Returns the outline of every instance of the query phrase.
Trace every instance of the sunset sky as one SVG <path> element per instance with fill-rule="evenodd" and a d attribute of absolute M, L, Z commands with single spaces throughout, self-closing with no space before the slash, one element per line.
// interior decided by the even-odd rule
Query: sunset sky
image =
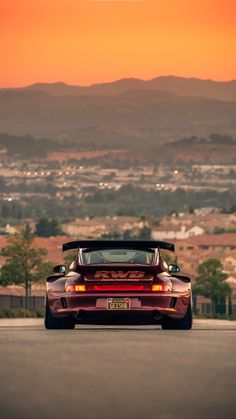
<path fill-rule="evenodd" d="M 0 0 L 0 48 L 1 52 L 0 73 L 0 87 L 20 86 L 38 82 L 50 82 L 63 81 L 70 84 L 88 85 L 94 83 L 114 80 L 125 77 L 133 77 L 148 79 L 161 75 L 174 75 L 225 80 L 236 79 L 236 0 L 135 0 L 123 1 L 109 0 L 105 1 L 75 0 Z"/>

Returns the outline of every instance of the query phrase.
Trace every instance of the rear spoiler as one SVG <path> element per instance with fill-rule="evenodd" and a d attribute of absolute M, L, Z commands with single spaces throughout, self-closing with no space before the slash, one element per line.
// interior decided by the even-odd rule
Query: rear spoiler
<path fill-rule="evenodd" d="M 168 250 L 173 252 L 175 251 L 174 244 L 166 242 L 160 241 L 148 241 L 118 240 L 120 241 L 114 240 L 78 240 L 80 241 L 75 241 L 64 243 L 62 246 L 62 250 L 63 252 L 68 250 L 82 248 L 88 248 L 93 250 L 98 249 L 117 249 L 121 248 L 126 249 L 145 250 L 154 248 Z"/>

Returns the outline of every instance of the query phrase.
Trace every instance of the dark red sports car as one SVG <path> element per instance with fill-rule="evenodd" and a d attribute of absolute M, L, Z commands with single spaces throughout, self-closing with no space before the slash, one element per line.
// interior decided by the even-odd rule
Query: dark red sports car
<path fill-rule="evenodd" d="M 192 306 L 191 283 L 190 277 L 179 273 L 180 269 L 176 264 L 167 265 L 160 252 L 160 248 L 174 252 L 174 244 L 158 241 L 74 241 L 63 244 L 63 251 L 77 249 L 75 259 L 71 264 L 68 274 L 64 265 L 54 266 L 54 275 L 47 278 L 46 306 L 45 311 L 45 328 L 50 329 L 73 329 L 76 323 L 85 322 L 89 319 L 116 319 L 120 316 L 132 318 L 145 318 L 154 323 L 161 324 L 162 329 L 192 329 Z"/>

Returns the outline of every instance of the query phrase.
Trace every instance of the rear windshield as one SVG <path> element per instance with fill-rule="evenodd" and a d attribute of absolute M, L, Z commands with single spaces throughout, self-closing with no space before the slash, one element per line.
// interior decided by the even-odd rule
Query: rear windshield
<path fill-rule="evenodd" d="M 152 265 L 154 262 L 154 251 L 150 250 L 149 251 L 126 249 L 113 249 L 97 250 L 93 250 L 85 249 L 82 254 L 83 256 L 83 264 L 109 264 L 107 263 L 143 264 Z"/>

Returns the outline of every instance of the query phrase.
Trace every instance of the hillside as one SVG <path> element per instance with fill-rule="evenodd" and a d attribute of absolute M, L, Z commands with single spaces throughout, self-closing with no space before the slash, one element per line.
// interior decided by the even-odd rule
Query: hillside
<path fill-rule="evenodd" d="M 181 139 L 177 141 L 172 141 L 162 145 L 155 145 L 149 148 L 146 143 L 134 148 L 132 142 L 127 142 L 126 148 L 113 149 L 106 147 L 98 149 L 90 149 L 85 144 L 83 150 L 80 144 L 61 139 L 60 141 L 44 138 L 35 139 L 34 137 L 28 135 L 24 136 L 14 135 L 0 134 L 0 158 L 2 153 L 2 158 L 7 157 L 7 160 L 11 159 L 30 160 L 39 161 L 46 158 L 48 162 L 62 162 L 68 160 L 83 160 L 83 164 L 101 164 L 107 167 L 129 167 L 135 164 L 141 165 L 148 162 L 155 165 L 160 164 L 166 164 L 167 166 L 197 164 L 232 165 L 236 165 L 236 140 L 230 137 L 213 134 L 206 138 L 201 138 L 192 136 Z"/>
<path fill-rule="evenodd" d="M 214 99 L 206 99 L 195 97 L 185 97 L 164 91 L 132 90 L 111 96 L 94 95 L 60 96 L 54 96 L 40 90 L 11 90 L 5 89 L 0 91 L 0 132 L 21 135 L 29 134 L 37 136 L 50 136 L 54 138 L 67 138 L 74 141 L 82 146 L 99 148 L 106 146 L 114 148 L 123 147 L 130 141 L 135 147 L 145 143 L 147 147 L 193 135 L 206 137 L 215 132 L 236 137 L 236 102 L 219 101 Z"/>

